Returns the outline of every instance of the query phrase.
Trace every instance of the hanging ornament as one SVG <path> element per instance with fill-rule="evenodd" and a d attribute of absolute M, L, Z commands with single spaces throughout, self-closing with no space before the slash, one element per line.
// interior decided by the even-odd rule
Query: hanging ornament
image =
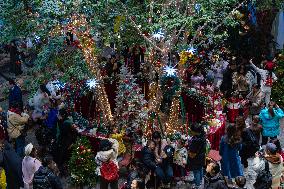
<path fill-rule="evenodd" d="M 202 4 L 196 3 L 194 6 L 196 13 L 199 14 L 202 6 L 200 5 Z"/>
<path fill-rule="evenodd" d="M 160 30 L 159 28 L 159 30 L 155 32 L 152 36 L 154 39 L 160 41 L 165 38 L 164 34 L 165 35 L 164 31 L 163 33 L 161 28 Z"/>
<path fill-rule="evenodd" d="M 99 84 L 97 80 L 95 79 L 90 79 L 86 81 L 86 83 L 90 90 L 91 89 L 95 89 L 98 84 Z"/>
<path fill-rule="evenodd" d="M 171 66 L 166 65 L 164 69 L 163 68 L 164 73 L 168 76 L 176 76 L 177 72 L 177 69 Z"/>
<path fill-rule="evenodd" d="M 197 49 L 192 46 L 188 48 L 185 52 L 186 52 L 192 55 L 195 54 L 195 53 Z"/>

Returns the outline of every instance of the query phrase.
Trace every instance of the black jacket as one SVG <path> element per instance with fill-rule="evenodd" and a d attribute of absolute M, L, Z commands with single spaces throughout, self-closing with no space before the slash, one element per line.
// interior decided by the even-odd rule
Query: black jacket
<path fill-rule="evenodd" d="M 242 132 L 242 148 L 240 152 L 240 156 L 249 158 L 250 157 L 254 157 L 256 152 L 259 150 L 259 138 L 249 127 Z"/>
<path fill-rule="evenodd" d="M 46 188 L 49 189 L 63 189 L 62 183 L 61 182 L 58 176 L 55 175 L 49 168 L 41 166 L 35 174 L 34 179 L 33 183 L 34 181 L 35 183 L 35 179 L 37 176 L 41 176 L 45 177 L 45 176 L 47 177 L 49 182 L 50 188 Z M 33 188 L 36 189 L 35 187 Z M 35 186 L 35 184 L 33 185 Z"/>
<path fill-rule="evenodd" d="M 204 189 L 228 189 L 227 185 L 222 175 L 220 174 L 215 175 L 217 176 L 212 177 L 211 175 L 207 174 L 204 177 Z"/>
<path fill-rule="evenodd" d="M 190 158 L 189 156 L 188 161 L 190 170 L 197 170 L 205 166 L 206 146 L 206 140 L 205 135 L 202 134 L 198 136 L 193 136 L 191 140 L 189 142 L 188 151 L 192 153 L 194 153 L 197 155 L 193 158 Z"/>
<path fill-rule="evenodd" d="M 153 151 L 151 151 L 146 145 L 142 150 L 142 162 L 146 167 L 146 171 L 155 171 L 156 167 L 155 155 Z"/>
<path fill-rule="evenodd" d="M 131 189 L 131 185 L 132 181 L 138 178 L 139 178 L 139 174 L 138 171 L 134 170 L 132 171 L 131 171 L 127 178 L 127 180 L 126 189 Z"/>
<path fill-rule="evenodd" d="M 4 143 L 4 147 L 3 151 L 0 152 L 0 166 L 5 170 L 6 176 L 7 189 L 20 189 L 20 187 L 24 187 L 24 185 L 22 177 L 22 160 L 17 154 L 11 145 L 11 144 L 6 141 Z"/>

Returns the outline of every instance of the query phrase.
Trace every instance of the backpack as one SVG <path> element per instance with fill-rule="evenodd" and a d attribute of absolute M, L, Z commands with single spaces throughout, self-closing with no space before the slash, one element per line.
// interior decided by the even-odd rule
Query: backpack
<path fill-rule="evenodd" d="M 254 186 L 255 189 L 270 189 L 272 184 L 272 175 L 269 170 L 269 165 L 267 160 L 265 160 L 265 170 L 261 171 L 257 176 L 256 181 L 253 186 Z"/>
<path fill-rule="evenodd" d="M 43 172 L 37 172 L 34 174 L 33 183 L 33 189 L 50 189 L 51 187 L 51 185 L 48 178 L 51 173 L 52 172 L 41 173 Z"/>
<path fill-rule="evenodd" d="M 103 162 L 101 167 L 100 169 L 101 173 L 101 177 L 106 180 L 106 181 L 111 182 L 118 180 L 119 176 L 118 171 L 119 173 L 118 166 L 113 162 L 115 161 L 106 161 L 108 162 Z"/>

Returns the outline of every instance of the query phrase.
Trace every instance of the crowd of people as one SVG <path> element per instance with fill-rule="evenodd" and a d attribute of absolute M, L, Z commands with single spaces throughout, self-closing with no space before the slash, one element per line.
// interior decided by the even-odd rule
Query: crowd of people
<path fill-rule="evenodd" d="M 121 187 L 128 189 L 163 188 L 170 188 L 174 185 L 180 186 L 188 182 L 191 184 L 191 188 L 218 189 L 253 187 L 257 189 L 277 189 L 281 186 L 283 167 L 282 149 L 278 138 L 281 133 L 280 121 L 284 116 L 284 111 L 270 98 L 272 85 L 278 79 L 273 72 L 276 62 L 268 56 L 262 64 L 262 69 L 256 66 L 253 60 L 232 57 L 222 59 L 212 66 L 213 81 L 208 75 L 198 71 L 190 77 L 190 86 L 197 88 L 204 86 L 204 82 L 213 86 L 213 90 L 222 93 L 227 102 L 223 107 L 223 113 L 227 118 L 225 135 L 221 139 L 218 154 L 210 157 L 209 145 L 203 123 L 194 123 L 190 125 L 190 136 L 181 136 L 177 139 L 171 139 L 159 131 L 154 131 L 143 147 L 137 158 L 132 158 L 128 170 L 127 182 Z M 14 81 L 10 79 L 9 108 L 7 112 L 1 109 L 0 143 L 1 147 L 0 160 L 1 166 L 5 172 L 7 189 L 17 189 L 21 187 L 27 189 L 51 188 L 57 189 L 64 188 L 59 177 L 68 176 L 67 165 L 72 147 L 77 135 L 72 127 L 74 123 L 70 114 L 65 108 L 63 96 L 52 88 L 49 83 L 40 85 L 38 91 L 28 103 L 23 102 L 21 90 Z M 119 167 L 128 149 L 124 143 L 124 132 L 112 127 L 111 135 L 107 138 L 101 138 L 95 158 L 97 169 L 93 171 L 99 176 L 101 189 L 107 189 L 110 185 L 112 189 L 118 188 L 119 174 Z M 27 131 L 31 128 L 36 129 L 36 137 L 39 147 L 35 147 L 35 144 L 26 144 Z M 114 61 L 114 57 L 110 57 L 110 63 Z"/>

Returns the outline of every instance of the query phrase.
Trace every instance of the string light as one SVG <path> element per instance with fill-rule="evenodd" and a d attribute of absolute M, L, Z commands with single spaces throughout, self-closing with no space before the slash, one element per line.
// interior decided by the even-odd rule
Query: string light
<path fill-rule="evenodd" d="M 169 119 L 167 123 L 166 124 L 166 134 L 169 135 L 173 134 L 177 131 L 180 131 L 179 120 L 180 105 L 179 101 L 179 97 L 177 96 L 176 95 L 173 99 L 171 106 Z"/>

